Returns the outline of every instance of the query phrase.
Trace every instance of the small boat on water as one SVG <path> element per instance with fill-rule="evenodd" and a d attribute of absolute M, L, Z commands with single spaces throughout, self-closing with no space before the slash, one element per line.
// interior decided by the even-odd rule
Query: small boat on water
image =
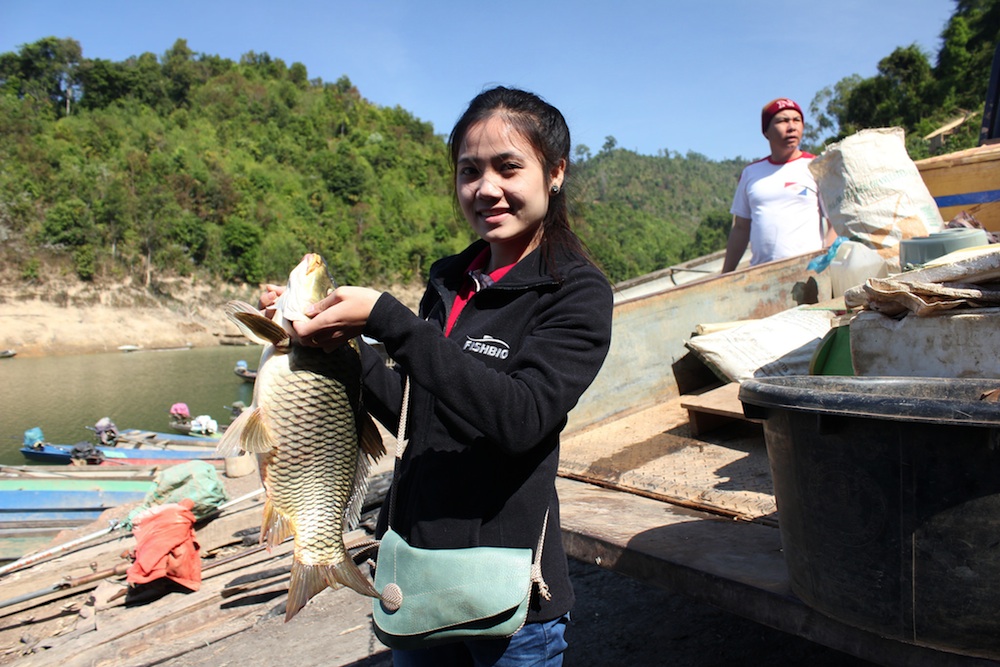
<path fill-rule="evenodd" d="M 5 349 L 0 351 L 0 358 L 12 358 L 17 354 L 15 349 Z"/>
<path fill-rule="evenodd" d="M 156 432 L 132 430 L 119 434 L 107 444 L 95 444 L 84 441 L 72 445 L 47 443 L 40 428 L 36 427 L 25 431 L 23 445 L 20 450 L 23 456 L 30 461 L 52 464 L 68 464 L 78 460 L 93 465 L 110 461 L 125 462 L 132 464 L 169 464 L 191 460 L 222 461 L 221 457 L 214 452 L 217 441 L 174 434 L 161 434 Z"/>
<path fill-rule="evenodd" d="M 239 360 L 234 369 L 235 374 L 246 382 L 250 382 L 251 383 L 255 381 L 258 373 L 257 369 L 249 369 L 246 360 Z"/>
<path fill-rule="evenodd" d="M 188 406 L 184 403 L 175 403 L 171 407 L 169 412 L 170 416 L 169 427 L 175 431 L 187 435 L 198 436 L 207 438 L 216 437 L 220 430 L 218 422 L 209 415 L 202 415 L 192 418 Z"/>
<path fill-rule="evenodd" d="M 109 418 L 104 417 L 93 426 L 85 427 L 94 432 L 99 445 L 111 447 L 129 446 L 134 447 L 143 445 L 170 446 L 180 445 L 185 446 L 201 445 L 215 447 L 222 434 L 190 434 L 170 433 L 140 429 L 126 429 L 120 430 Z M 34 433 L 31 437 L 31 442 L 37 442 L 42 440 L 40 433 Z M 25 437 L 25 445 L 29 444 L 27 431 Z"/>
<path fill-rule="evenodd" d="M 209 461 L 222 460 L 213 448 L 201 446 L 187 446 L 146 444 L 111 447 L 81 443 L 74 445 L 38 443 L 31 446 L 24 446 L 19 450 L 27 460 L 51 464 L 66 464 L 82 459 L 93 464 L 115 461 L 131 464 L 174 463 L 196 459 Z"/>

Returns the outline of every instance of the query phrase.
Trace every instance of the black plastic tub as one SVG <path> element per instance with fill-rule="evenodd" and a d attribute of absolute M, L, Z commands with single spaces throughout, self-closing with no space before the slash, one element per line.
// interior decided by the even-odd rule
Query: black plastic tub
<path fill-rule="evenodd" d="M 746 380 L 739 393 L 746 416 L 762 419 L 777 503 L 782 542 L 793 591 L 807 604 L 835 619 L 894 639 L 983 657 L 1000 658 L 1000 404 L 980 397 L 1000 386 L 1000 380 L 799 376 Z"/>

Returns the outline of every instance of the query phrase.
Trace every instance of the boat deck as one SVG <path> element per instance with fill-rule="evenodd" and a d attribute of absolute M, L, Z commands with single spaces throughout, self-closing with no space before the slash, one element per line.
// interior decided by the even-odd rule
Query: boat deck
<path fill-rule="evenodd" d="M 562 478 L 558 482 L 564 543 L 570 556 L 677 593 L 681 593 L 743 617 L 876 663 L 888 665 L 975 665 L 998 664 L 990 660 L 954 654 L 887 639 L 840 622 L 811 609 L 792 592 L 783 553 L 765 443 L 759 424 L 734 422 L 693 437 L 685 404 L 691 405 L 689 397 L 681 397 L 566 437 L 562 450 Z"/>

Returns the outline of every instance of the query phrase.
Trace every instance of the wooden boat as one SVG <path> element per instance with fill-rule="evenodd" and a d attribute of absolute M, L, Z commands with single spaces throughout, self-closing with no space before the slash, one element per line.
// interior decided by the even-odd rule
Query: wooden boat
<path fill-rule="evenodd" d="M 194 420 L 170 420 L 168 424 L 171 429 L 178 434 L 196 437 L 205 439 L 212 438 L 217 438 L 226 426 L 219 427 L 216 422 L 214 428 L 210 426 L 207 431 L 204 425 L 198 423 Z M 176 437 L 172 434 L 169 434 L 171 438 Z"/>
<path fill-rule="evenodd" d="M 112 467 L 77 465 L 68 466 L 62 465 L 25 465 L 21 466 L 7 465 L 0 465 L 0 479 L 30 479 L 34 478 L 47 479 L 83 479 L 110 480 L 152 480 L 158 471 L 162 469 L 163 465 L 133 464 L 124 464 Z"/>
<path fill-rule="evenodd" d="M 66 475 L 32 473 L 26 469 L 21 473 L 6 465 L 0 476 L 0 561 L 13 559 L 48 544 L 62 531 L 89 524 L 99 518 L 106 510 L 123 505 L 142 501 L 155 486 L 152 471 L 156 468 L 144 467 L 141 473 L 129 472 L 128 476 L 97 477 L 88 474 Z M 73 470 L 83 472 L 85 468 L 73 466 Z"/>
<path fill-rule="evenodd" d="M 133 464 L 141 460 L 145 464 L 152 462 L 177 462 L 196 459 L 201 460 L 222 460 L 220 456 L 216 454 L 214 448 L 194 446 L 185 447 L 176 445 L 170 446 L 153 443 L 141 443 L 134 446 L 123 445 L 111 447 L 107 446 L 93 446 L 93 459 L 126 461 Z M 24 446 L 19 450 L 27 460 L 51 464 L 68 464 L 74 460 L 74 445 L 39 443 L 31 446 Z"/>
<path fill-rule="evenodd" d="M 172 447 L 179 446 L 190 447 L 201 446 L 216 447 L 221 436 L 221 432 L 211 434 L 173 433 L 155 431 L 140 429 L 125 429 L 117 435 L 115 442 L 117 447 L 127 446 L 132 447 L 151 445 L 161 447 Z"/>
<path fill-rule="evenodd" d="M 257 376 L 258 371 L 255 369 L 248 369 L 246 361 L 240 360 L 237 363 L 234 369 L 235 374 L 246 382 L 254 382 Z"/>
<path fill-rule="evenodd" d="M 91 522 L 107 509 L 135 501 L 141 501 L 155 485 L 152 479 L 47 478 L 31 477 L 0 478 L 0 535 L 5 527 L 28 526 L 64 526 L 80 525 Z"/>

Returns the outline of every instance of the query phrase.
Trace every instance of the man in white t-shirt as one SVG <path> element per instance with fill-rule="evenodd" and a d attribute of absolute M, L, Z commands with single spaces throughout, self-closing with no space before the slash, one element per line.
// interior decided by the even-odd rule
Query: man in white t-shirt
<path fill-rule="evenodd" d="M 815 181 L 808 169 L 808 163 L 816 156 L 799 150 L 804 125 L 801 107 L 791 99 L 777 98 L 762 109 L 762 130 L 770 145 L 771 155 L 749 165 L 742 172 L 730 212 L 735 216 L 728 240 L 722 273 L 733 271 L 740 262 L 749 243 L 752 251 L 751 266 L 820 249 L 833 240 L 824 236 L 822 210 Z"/>

